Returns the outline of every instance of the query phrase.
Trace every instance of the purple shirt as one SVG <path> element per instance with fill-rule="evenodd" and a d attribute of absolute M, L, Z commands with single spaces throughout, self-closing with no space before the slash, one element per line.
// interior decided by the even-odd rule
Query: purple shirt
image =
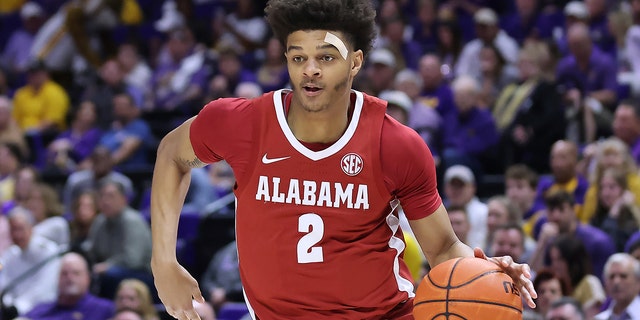
<path fill-rule="evenodd" d="M 540 178 L 537 188 L 536 195 L 532 210 L 525 214 L 524 219 L 529 219 L 533 213 L 543 209 L 546 207 L 545 202 L 545 197 L 547 193 L 550 189 L 565 189 L 557 184 L 553 176 L 544 176 Z M 589 187 L 589 182 L 582 176 L 577 176 L 577 182 L 575 185 L 575 189 L 571 190 L 565 190 L 572 194 L 577 205 L 578 204 L 583 204 L 584 202 L 585 195 Z"/>
<path fill-rule="evenodd" d="M 7 43 L 2 56 L 2 64 L 11 69 L 24 70 L 29 62 L 30 57 L 29 53 L 35 36 L 23 29 L 19 29 L 12 33 Z"/>
<path fill-rule="evenodd" d="M 445 149 L 450 148 L 472 155 L 481 153 L 497 143 L 498 139 L 498 134 L 495 122 L 490 111 L 475 107 L 466 114 L 462 115 L 455 114 L 445 119 L 442 131 L 443 139 L 443 146 Z"/>
<path fill-rule="evenodd" d="M 596 91 L 607 89 L 615 92 L 618 86 L 617 79 L 617 68 L 615 62 L 607 55 L 594 46 L 590 57 L 588 69 L 584 72 L 578 66 L 575 58 L 572 54 L 564 58 L 558 63 L 557 70 L 557 77 L 559 85 L 563 85 L 567 88 L 576 88 L 580 89 L 587 94 Z"/>
<path fill-rule="evenodd" d="M 80 136 L 76 136 L 72 135 L 72 130 L 67 130 L 61 133 L 56 139 L 69 139 L 73 147 L 70 153 L 71 158 L 78 162 L 82 161 L 91 154 L 96 146 L 100 140 L 102 133 L 98 128 L 94 128 L 89 130 Z"/>
<path fill-rule="evenodd" d="M 80 319 L 103 320 L 108 320 L 114 315 L 114 304 L 109 300 L 96 297 L 90 294 L 86 294 L 74 307 L 65 307 L 57 305 L 57 302 L 39 304 L 26 314 L 25 317 L 31 320 L 59 320 Z"/>
<path fill-rule="evenodd" d="M 580 223 L 577 228 L 575 234 L 583 243 L 589 255 L 590 260 L 592 264 L 592 274 L 602 279 L 604 266 L 609 257 L 616 252 L 616 248 L 612 239 L 603 231 L 591 225 Z"/>
<path fill-rule="evenodd" d="M 640 138 L 639 136 L 636 140 L 630 147 L 631 154 L 635 161 L 637 165 L 640 165 Z"/>

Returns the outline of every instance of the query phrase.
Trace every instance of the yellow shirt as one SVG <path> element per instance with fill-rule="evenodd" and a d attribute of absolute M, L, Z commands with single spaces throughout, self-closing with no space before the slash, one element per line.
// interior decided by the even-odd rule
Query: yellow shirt
<path fill-rule="evenodd" d="M 0 14 L 7 14 L 12 13 L 20 9 L 23 4 L 26 0 L 1 0 L 0 3 Z"/>
<path fill-rule="evenodd" d="M 26 131 L 38 128 L 42 121 L 51 121 L 57 125 L 59 130 L 66 128 L 66 115 L 69 108 L 69 97 L 65 90 L 55 82 L 48 80 L 37 92 L 30 86 L 24 86 L 17 90 L 14 97 L 12 115 L 22 130 Z"/>
<path fill-rule="evenodd" d="M 578 216 L 580 220 L 585 223 L 589 223 L 591 219 L 595 213 L 597 207 L 598 201 L 598 186 L 592 184 L 588 189 L 585 196 L 584 204 L 582 208 L 579 212 Z M 640 175 L 633 173 L 627 175 L 627 182 L 629 191 L 634 195 L 635 199 L 635 204 L 640 206 Z"/>
<path fill-rule="evenodd" d="M 419 246 L 416 239 L 411 235 L 405 232 L 404 234 L 404 238 L 406 245 L 403 258 L 408 268 L 415 283 L 419 283 L 421 279 L 423 262 L 424 262 L 423 255 Z"/>

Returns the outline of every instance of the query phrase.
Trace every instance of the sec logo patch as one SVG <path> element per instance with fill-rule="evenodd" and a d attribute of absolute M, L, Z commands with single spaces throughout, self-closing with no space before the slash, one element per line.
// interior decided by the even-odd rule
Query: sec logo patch
<path fill-rule="evenodd" d="M 349 153 L 344 156 L 341 160 L 341 167 L 344 173 L 350 176 L 354 176 L 358 174 L 362 171 L 363 165 L 363 161 L 361 157 L 357 154 L 353 153 Z"/>

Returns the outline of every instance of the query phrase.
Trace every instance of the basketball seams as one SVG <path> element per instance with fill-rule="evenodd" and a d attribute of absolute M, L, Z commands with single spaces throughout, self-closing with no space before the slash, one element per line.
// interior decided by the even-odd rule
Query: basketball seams
<path fill-rule="evenodd" d="M 523 311 L 511 305 L 497 302 L 477 300 L 465 299 L 435 299 L 433 300 L 424 300 L 414 303 L 414 307 L 422 304 L 437 303 L 467 303 L 480 304 L 491 305 L 508 308 L 518 312 L 519 314 Z"/>

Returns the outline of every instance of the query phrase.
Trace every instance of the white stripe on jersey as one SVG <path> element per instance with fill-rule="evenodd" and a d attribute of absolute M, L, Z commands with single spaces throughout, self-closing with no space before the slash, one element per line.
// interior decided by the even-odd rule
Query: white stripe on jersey
<path fill-rule="evenodd" d="M 350 140 L 355 133 L 361 113 L 364 99 L 362 93 L 358 91 L 352 90 L 352 92 L 356 94 L 356 99 L 353 113 L 351 121 L 345 132 L 338 141 L 326 149 L 318 151 L 314 151 L 310 150 L 297 140 L 290 128 L 288 124 L 284 110 L 282 95 L 283 89 L 282 89 L 275 92 L 273 96 L 275 109 L 278 121 L 282 131 L 293 148 L 309 159 L 315 161 L 323 159 L 333 155 L 342 149 Z"/>
<path fill-rule="evenodd" d="M 399 205 L 399 199 L 395 199 L 390 202 L 391 207 L 391 211 L 386 218 L 387 225 L 388 225 L 392 232 L 392 235 L 389 241 L 389 247 L 397 251 L 394 262 L 393 271 L 400 291 L 407 292 L 409 298 L 413 298 L 415 296 L 414 291 L 414 287 L 412 282 L 402 277 L 399 272 L 400 268 L 399 263 L 399 256 L 406 246 L 403 240 L 399 238 L 394 236 L 398 229 L 400 224 L 400 220 L 393 213 Z"/>

